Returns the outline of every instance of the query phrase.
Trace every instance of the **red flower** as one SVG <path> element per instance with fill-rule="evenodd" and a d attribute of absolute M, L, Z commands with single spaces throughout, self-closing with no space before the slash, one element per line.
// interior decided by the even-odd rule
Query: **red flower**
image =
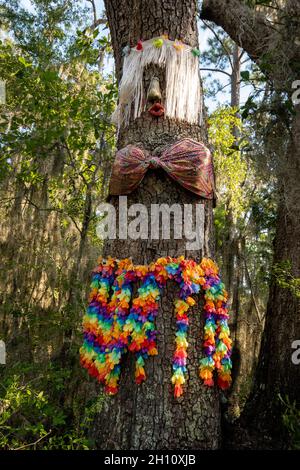
<path fill-rule="evenodd" d="M 139 40 L 136 47 L 137 50 L 143 50 L 143 47 L 142 42 L 143 41 Z"/>

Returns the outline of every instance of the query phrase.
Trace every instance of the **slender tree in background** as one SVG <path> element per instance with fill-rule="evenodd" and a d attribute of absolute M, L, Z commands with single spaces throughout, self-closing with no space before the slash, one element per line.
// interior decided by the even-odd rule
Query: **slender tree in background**
<path fill-rule="evenodd" d="M 300 389 L 300 367 L 293 363 L 291 359 L 293 342 L 300 337 L 300 310 L 299 297 L 293 288 L 293 283 L 300 275 L 300 240 L 299 236 L 300 222 L 299 216 L 300 200 L 300 181 L 299 176 L 300 154 L 300 105 L 291 99 L 295 89 L 293 84 L 299 79 L 300 47 L 298 39 L 300 6 L 298 0 L 288 0 L 284 2 L 271 2 L 258 8 L 254 2 L 230 0 L 226 2 L 218 0 L 203 0 L 202 18 L 213 21 L 224 29 L 249 55 L 259 66 L 268 78 L 280 99 L 277 104 L 276 112 L 286 128 L 289 138 L 285 152 L 278 156 L 279 162 L 277 169 L 278 185 L 278 211 L 276 235 L 274 245 L 274 266 L 290 266 L 284 277 L 292 282 L 283 284 L 277 283 L 276 278 L 272 281 L 262 348 L 259 360 L 255 386 L 249 414 L 255 424 L 267 425 L 273 429 L 281 426 L 281 415 L 278 409 L 278 393 L 299 403 Z"/>
<path fill-rule="evenodd" d="M 217 448 L 220 444 L 220 416 L 219 393 L 215 388 L 209 389 L 200 384 L 197 370 L 201 352 L 197 346 L 201 339 L 202 324 L 196 307 L 191 315 L 188 339 L 189 344 L 188 381 L 185 393 L 180 399 L 173 399 L 170 379 L 172 358 L 174 343 L 175 321 L 173 314 L 173 302 L 176 290 L 172 284 L 167 284 L 161 303 L 157 320 L 158 338 L 158 356 L 147 359 L 146 366 L 147 381 L 138 387 L 134 382 L 134 356 L 129 354 L 122 364 L 122 371 L 119 393 L 115 396 L 106 398 L 92 432 L 98 448 L 117 449 L 140 449 Z M 135 45 L 139 39 L 147 40 L 167 33 L 172 40 L 181 39 L 183 43 L 196 47 L 198 43 L 196 18 L 197 2 L 193 0 L 154 0 L 124 1 L 113 0 L 105 2 L 115 58 L 117 78 L 121 79 L 122 51 L 128 44 Z M 107 242 L 104 248 L 104 256 L 112 255 L 121 258 L 132 256 L 134 263 L 147 264 L 162 256 L 171 256 L 176 257 L 181 255 L 199 260 L 204 256 L 213 256 L 212 201 L 200 200 L 205 205 L 204 250 L 186 251 L 186 239 L 176 240 L 171 232 L 171 240 L 114 240 Z M 207 142 L 206 129 L 183 121 L 177 121 L 166 118 L 158 120 L 145 113 L 141 118 L 131 120 L 128 127 L 121 127 L 117 146 L 121 148 L 128 144 L 140 144 L 153 154 L 159 154 L 162 148 L 184 137 L 191 137 L 198 141 Z M 149 171 L 141 184 L 128 198 L 128 205 L 141 202 L 149 208 L 151 203 L 181 204 L 188 203 L 195 205 L 199 200 L 176 184 L 161 171 Z M 159 78 L 164 97 L 165 91 L 164 70 L 151 65 L 144 73 L 144 85 L 146 90 L 153 75 Z M 113 198 L 114 205 L 118 206 L 118 199 Z"/>

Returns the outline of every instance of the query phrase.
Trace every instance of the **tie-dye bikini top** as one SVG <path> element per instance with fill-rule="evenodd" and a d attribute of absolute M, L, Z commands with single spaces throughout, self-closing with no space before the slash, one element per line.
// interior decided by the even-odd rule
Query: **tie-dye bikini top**
<path fill-rule="evenodd" d="M 132 145 L 128 145 L 121 150 L 117 151 L 110 182 L 109 193 L 112 195 L 125 195 L 130 193 L 137 188 L 143 179 L 148 169 L 162 168 L 167 174 L 185 188 L 201 197 L 209 199 L 214 199 L 215 195 L 214 184 L 214 176 L 211 152 L 203 143 L 195 141 L 189 138 L 185 138 L 180 140 L 162 152 L 161 156 L 152 156 L 147 150 Z"/>

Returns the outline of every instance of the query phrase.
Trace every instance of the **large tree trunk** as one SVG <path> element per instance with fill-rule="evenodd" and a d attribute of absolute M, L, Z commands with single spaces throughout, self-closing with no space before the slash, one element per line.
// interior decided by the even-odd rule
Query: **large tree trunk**
<path fill-rule="evenodd" d="M 273 277 L 267 311 L 265 328 L 254 389 L 245 414 L 247 425 L 252 423 L 256 432 L 258 428 L 269 428 L 271 435 L 282 431 L 282 410 L 278 406 L 278 396 L 286 397 L 299 403 L 300 391 L 300 366 L 292 362 L 292 343 L 300 338 L 300 300 L 290 288 L 279 286 L 277 280 Z M 230 0 L 203 0 L 202 19 L 211 20 L 220 26 L 241 46 L 247 51 L 251 58 L 261 65 L 273 83 L 276 91 L 285 91 L 290 97 L 294 91 L 291 83 L 299 78 L 300 49 L 297 40 L 299 17 L 299 0 L 288 0 L 282 3 L 282 10 L 276 8 L 273 13 L 278 16 L 275 27 L 270 22 L 270 9 L 261 8 L 257 9 L 250 8 L 246 1 Z M 290 261 L 291 265 L 291 276 L 300 279 L 300 177 L 300 104 L 294 106 L 295 113 L 289 133 L 290 139 L 286 154 L 278 156 L 278 211 L 276 233 L 274 244 L 274 264 Z M 263 66 L 268 56 L 268 67 Z M 287 274 L 286 282 L 292 278 Z"/>
<path fill-rule="evenodd" d="M 274 436 L 281 434 L 282 422 L 282 410 L 278 399 L 279 393 L 284 400 L 288 396 L 291 402 L 295 401 L 300 407 L 300 366 L 292 360 L 293 349 L 292 344 L 295 340 L 300 340 L 300 298 L 295 295 L 291 288 L 280 286 L 275 275 L 271 285 L 266 318 L 266 322 L 261 351 L 259 359 L 254 390 L 247 411 L 247 419 L 256 426 L 258 421 L 263 426 L 270 427 Z M 276 234 L 274 244 L 274 266 L 283 266 L 286 261 L 290 262 L 291 270 L 287 268 L 286 277 L 287 284 L 291 281 L 292 277 L 300 279 L 300 177 L 300 106 L 298 105 L 297 113 L 294 120 L 291 140 L 285 161 L 282 162 Z M 255 404 L 255 413 L 251 412 Z"/>
<path fill-rule="evenodd" d="M 203 324 L 199 304 L 191 310 L 188 338 L 188 378 L 184 395 L 178 399 L 173 398 L 171 379 L 172 371 L 172 357 L 175 345 L 175 322 L 173 301 L 178 293 L 177 287 L 170 282 L 165 289 L 161 302 L 157 320 L 158 338 L 158 356 L 147 359 L 145 368 L 147 377 L 146 381 L 139 386 L 134 383 L 134 359 L 130 353 L 123 361 L 119 392 L 115 397 L 106 397 L 101 411 L 95 421 L 92 432 L 97 448 L 108 449 L 211 449 L 218 448 L 220 444 L 220 417 L 219 392 L 214 388 L 207 388 L 202 385 L 197 373 L 200 359 Z M 107 0 L 105 4 L 111 32 L 118 79 L 121 75 L 122 49 L 128 44 L 135 45 L 139 39 L 146 40 L 165 33 L 173 40 L 179 38 L 185 43 L 197 47 L 196 0 Z M 128 198 L 128 206 L 134 203 L 142 203 L 149 208 L 150 204 L 203 203 L 205 208 L 204 250 L 186 251 L 186 239 L 175 240 L 171 231 L 171 240 L 112 240 L 107 242 L 104 249 L 104 256 L 112 255 L 119 258 L 132 257 L 134 263 L 146 264 L 162 256 L 183 256 L 199 260 L 204 256 L 213 256 L 212 201 L 200 199 L 183 189 L 160 170 L 148 172 L 142 183 Z M 198 126 L 165 118 L 158 120 L 151 117 L 147 112 L 144 115 L 120 130 L 118 148 L 137 143 L 153 153 L 160 152 L 163 147 L 176 141 L 183 136 L 206 142 L 206 130 Z M 146 70 L 144 80 L 146 85 L 154 72 L 160 79 L 160 83 L 164 83 L 164 71 L 153 66 Z M 118 209 L 118 197 L 113 197 L 112 201 Z"/>

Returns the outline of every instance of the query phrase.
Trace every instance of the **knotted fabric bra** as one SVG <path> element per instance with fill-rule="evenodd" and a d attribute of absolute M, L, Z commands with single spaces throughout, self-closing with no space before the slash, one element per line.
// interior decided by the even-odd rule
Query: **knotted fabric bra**
<path fill-rule="evenodd" d="M 153 169 L 162 168 L 172 178 L 185 188 L 203 198 L 214 199 L 214 178 L 211 152 L 204 144 L 185 137 L 177 142 L 162 152 L 161 156 L 153 156 L 146 150 L 132 145 L 128 145 L 116 153 L 115 161 L 113 166 L 109 192 L 112 195 L 127 195 L 137 188 L 143 179 L 148 169 Z"/>

